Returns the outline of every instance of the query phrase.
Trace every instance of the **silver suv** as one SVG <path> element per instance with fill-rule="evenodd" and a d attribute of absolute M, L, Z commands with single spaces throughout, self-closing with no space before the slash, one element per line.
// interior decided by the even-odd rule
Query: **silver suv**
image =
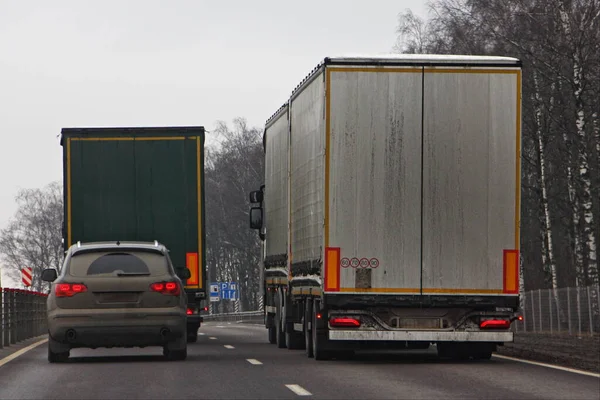
<path fill-rule="evenodd" d="M 48 361 L 52 363 L 66 361 L 72 348 L 96 348 L 161 346 L 166 357 L 171 360 L 184 360 L 187 355 L 186 320 L 187 301 L 181 279 L 176 275 L 165 246 L 156 242 L 103 242 L 97 243 L 75 244 L 68 249 L 60 274 L 54 269 L 45 269 L 42 274 L 42 280 L 52 283 L 47 302 L 47 314 L 49 334 L 48 349 Z"/>

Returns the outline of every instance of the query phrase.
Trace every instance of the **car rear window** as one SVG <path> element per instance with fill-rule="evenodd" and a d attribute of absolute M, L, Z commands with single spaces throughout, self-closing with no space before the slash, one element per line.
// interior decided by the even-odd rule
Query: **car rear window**
<path fill-rule="evenodd" d="M 103 252 L 94 252 L 75 255 L 71 258 L 69 266 L 69 274 L 73 276 L 106 276 L 124 274 L 147 274 L 151 276 L 158 276 L 167 274 L 168 270 L 167 259 L 163 255 L 155 253 L 135 251 L 107 251 Z"/>

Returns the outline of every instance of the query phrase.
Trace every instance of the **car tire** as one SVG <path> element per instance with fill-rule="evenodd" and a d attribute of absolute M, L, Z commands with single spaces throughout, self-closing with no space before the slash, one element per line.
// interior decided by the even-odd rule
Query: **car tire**
<path fill-rule="evenodd" d="M 181 350 L 171 350 L 166 347 L 165 346 L 163 353 L 167 360 L 172 361 L 182 361 L 186 359 L 187 357 L 187 347 Z"/>
<path fill-rule="evenodd" d="M 66 362 L 68 359 L 70 355 L 70 351 L 62 352 L 54 352 L 52 349 L 54 340 L 50 338 L 48 341 L 48 353 L 47 355 L 49 364 L 50 363 L 59 363 Z"/>
<path fill-rule="evenodd" d="M 187 359 L 187 335 L 170 342 L 163 347 L 163 355 L 170 361 L 181 361 Z"/>

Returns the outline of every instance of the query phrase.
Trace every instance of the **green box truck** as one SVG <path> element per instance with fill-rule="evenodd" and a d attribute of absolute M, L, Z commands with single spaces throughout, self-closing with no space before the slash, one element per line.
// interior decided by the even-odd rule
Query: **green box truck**
<path fill-rule="evenodd" d="M 189 269 L 190 277 L 184 281 L 188 300 L 188 342 L 196 341 L 203 314 L 207 309 L 205 254 L 204 204 L 204 127 L 193 127 L 74 128 L 62 128 L 64 199 L 64 218 L 63 237 L 65 250 L 75 243 L 117 241 L 157 241 L 165 245 L 170 251 L 170 257 L 178 275 L 185 277 L 185 268 Z"/>

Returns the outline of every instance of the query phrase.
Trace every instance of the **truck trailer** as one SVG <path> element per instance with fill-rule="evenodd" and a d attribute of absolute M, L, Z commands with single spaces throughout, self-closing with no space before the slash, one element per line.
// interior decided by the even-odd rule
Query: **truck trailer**
<path fill-rule="evenodd" d="M 187 332 L 188 342 L 195 342 L 203 317 L 207 310 L 205 254 L 204 203 L 204 127 L 69 128 L 62 128 L 61 143 L 63 150 L 64 209 L 63 243 L 66 252 L 72 244 L 91 242 L 150 242 L 157 241 L 165 245 L 177 273 L 184 282 L 187 295 Z"/>
<path fill-rule="evenodd" d="M 262 291 L 268 340 L 280 348 L 305 349 L 308 356 L 320 360 L 360 349 L 389 348 L 427 348 L 435 344 L 439 357 L 489 359 L 498 346 L 514 340 L 511 325 L 518 317 L 519 298 L 521 98 L 521 62 L 509 57 L 430 55 L 325 57 L 293 91 L 289 99 L 266 122 L 263 140 L 265 155 L 265 180 L 260 189 L 250 193 L 250 226 L 258 230 L 262 241 Z"/>

